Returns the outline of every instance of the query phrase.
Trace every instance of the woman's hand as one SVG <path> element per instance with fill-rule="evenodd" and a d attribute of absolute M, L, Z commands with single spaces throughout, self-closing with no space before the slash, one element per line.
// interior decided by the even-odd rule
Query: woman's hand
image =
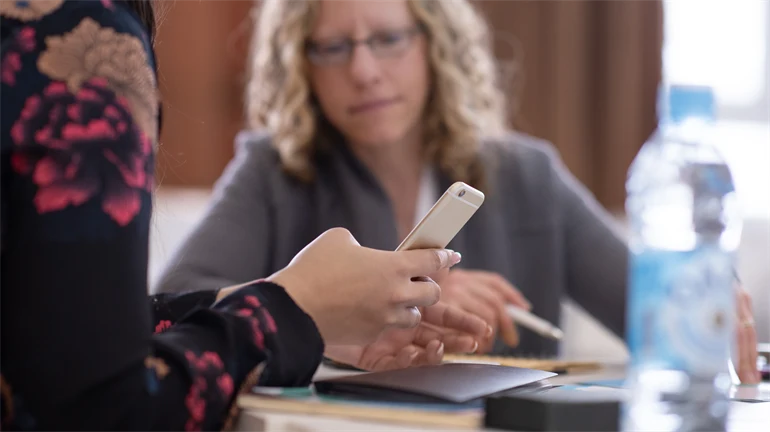
<path fill-rule="evenodd" d="M 738 376 L 742 384 L 758 384 L 761 380 L 761 375 L 757 368 L 758 346 L 755 326 L 754 323 L 751 298 L 746 290 L 738 286 L 736 295 L 737 319 L 737 328 L 736 332 L 737 342 L 737 353 L 738 357 L 734 364 Z"/>
<path fill-rule="evenodd" d="M 494 333 L 488 338 L 481 341 L 478 352 L 483 353 L 489 352 L 495 340 L 494 335 L 499 333 L 506 344 L 510 346 L 516 346 L 519 342 L 519 336 L 515 326 L 505 309 L 507 304 L 511 304 L 529 310 L 531 306 L 524 296 L 503 277 L 496 273 L 481 271 L 455 269 L 450 271 L 443 277 L 435 277 L 442 290 L 442 300 L 478 316 L 491 325 Z"/>
<path fill-rule="evenodd" d="M 381 251 L 362 247 L 346 229 L 336 228 L 324 233 L 298 253 L 288 266 L 267 279 L 282 286 L 300 307 L 313 318 L 326 344 L 352 344 L 363 345 L 373 342 L 385 328 L 412 328 L 420 324 L 421 314 L 418 308 L 433 305 L 439 301 L 440 287 L 427 276 L 458 263 L 461 255 L 447 250 L 421 250 L 398 252 Z"/>
<path fill-rule="evenodd" d="M 479 340 L 488 338 L 493 329 L 477 316 L 454 306 L 440 302 L 422 310 L 423 319 L 419 326 L 409 329 L 392 329 L 384 331 L 374 343 L 365 346 L 347 345 L 328 345 L 326 351 L 326 356 L 336 361 L 351 365 L 361 369 L 373 371 L 386 370 L 441 363 L 444 353 L 473 353 L 477 349 Z"/>

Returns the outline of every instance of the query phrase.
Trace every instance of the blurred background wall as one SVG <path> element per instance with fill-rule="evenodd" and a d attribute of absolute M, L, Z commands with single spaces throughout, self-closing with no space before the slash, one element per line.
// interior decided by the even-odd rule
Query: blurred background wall
<path fill-rule="evenodd" d="M 661 77 L 689 82 L 708 82 L 717 90 L 720 122 L 715 137 L 733 171 L 746 218 L 738 272 L 754 298 L 759 340 L 770 341 L 770 118 L 770 42 L 770 0 L 719 1 L 655 0 L 597 1 L 565 0 L 558 1 L 474 0 L 493 27 L 495 52 L 509 81 L 507 91 L 512 108 L 511 121 L 516 129 L 553 141 L 569 168 L 623 224 L 624 177 L 632 158 L 655 127 L 655 91 Z M 233 138 L 243 125 L 243 89 L 252 28 L 251 9 L 258 1 L 239 0 L 161 1 L 163 18 L 157 40 L 163 108 L 163 124 L 158 170 L 161 187 L 157 195 L 152 241 L 150 273 L 151 285 L 166 259 L 201 216 L 209 196 L 209 189 L 233 154 Z M 625 356 L 622 345 L 568 301 L 563 325 L 568 335 L 564 350 L 568 356 L 616 359 Z"/>

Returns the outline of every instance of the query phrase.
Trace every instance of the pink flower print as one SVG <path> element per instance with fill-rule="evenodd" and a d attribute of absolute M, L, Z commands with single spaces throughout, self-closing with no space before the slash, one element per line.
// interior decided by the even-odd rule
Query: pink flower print
<path fill-rule="evenodd" d="M 190 416 L 184 428 L 189 431 L 196 430 L 200 430 L 202 423 L 205 418 L 206 401 L 202 398 L 202 393 L 206 391 L 207 387 L 204 377 L 197 376 L 195 379 L 185 399 L 185 405 L 189 412 Z"/>
<path fill-rule="evenodd" d="M 16 82 L 16 75 L 21 69 L 21 57 L 19 53 L 14 51 L 10 51 L 2 58 L 2 62 L 0 62 L 0 80 L 1 82 L 10 86 L 14 86 Z"/>
<path fill-rule="evenodd" d="M 259 326 L 259 321 L 255 318 L 250 318 L 249 321 L 251 327 L 253 340 L 256 346 L 260 349 L 264 349 L 264 335 L 262 331 Z"/>
<path fill-rule="evenodd" d="M 114 10 L 114 5 L 112 1 L 113 0 L 101 0 L 102 5 L 106 8 L 112 10 Z"/>
<path fill-rule="evenodd" d="M 210 351 L 207 351 L 202 354 L 201 358 L 206 364 L 214 367 L 219 369 L 223 369 L 223 364 L 218 354 Z"/>
<path fill-rule="evenodd" d="M 253 316 L 253 310 L 248 308 L 241 308 L 243 309 L 238 309 L 235 313 L 240 316 L 245 317 L 249 317 Z"/>
<path fill-rule="evenodd" d="M 208 389 L 207 378 L 212 385 L 216 377 L 216 385 L 223 393 L 228 392 L 232 395 L 233 387 L 232 379 L 229 374 L 222 372 L 224 366 L 220 357 L 217 353 L 210 351 L 205 351 L 199 356 L 193 352 L 188 350 L 185 354 L 186 359 L 194 370 L 195 375 L 194 382 L 188 394 L 185 399 L 185 404 L 190 414 L 190 417 L 185 426 L 186 430 L 200 430 L 205 414 L 206 400 L 211 400 L 210 397 L 204 398 L 204 392 Z"/>
<path fill-rule="evenodd" d="M 34 51 L 36 46 L 35 29 L 31 27 L 24 27 L 18 32 L 16 40 L 19 48 L 23 53 L 28 53 Z"/>
<path fill-rule="evenodd" d="M 207 370 L 210 368 L 214 368 L 219 372 L 224 366 L 220 357 L 217 353 L 209 351 L 204 352 L 200 356 L 196 356 L 193 352 L 188 350 L 185 354 L 187 360 L 197 370 L 202 372 Z"/>
<path fill-rule="evenodd" d="M 34 51 L 36 44 L 34 27 L 24 27 L 18 31 L 15 37 L 8 47 L 7 52 L 0 63 L 0 81 L 5 84 L 13 87 L 16 83 L 16 75 L 22 68 L 22 59 L 20 55 Z"/>
<path fill-rule="evenodd" d="M 261 307 L 261 304 L 259 300 L 254 296 L 252 295 L 248 295 L 244 297 L 244 301 L 249 305 L 252 307 L 257 308 Z"/>
<path fill-rule="evenodd" d="M 262 309 L 263 322 L 264 322 L 266 329 L 269 333 L 274 333 L 277 331 L 277 327 L 275 322 L 273 318 L 270 313 L 266 310 Z"/>
<path fill-rule="evenodd" d="M 170 320 L 162 320 L 155 326 L 155 329 L 154 333 L 156 334 L 161 333 L 167 329 L 171 327 L 172 324 Z"/>
<path fill-rule="evenodd" d="M 187 360 L 190 364 L 192 366 L 198 370 L 202 368 L 199 365 L 197 356 L 193 352 L 189 350 L 185 352 L 185 356 Z"/>
<path fill-rule="evenodd" d="M 224 373 L 219 377 L 217 379 L 217 384 L 221 391 L 225 399 L 229 399 L 232 395 L 234 386 L 233 381 L 231 377 L 228 373 Z"/>
<path fill-rule="evenodd" d="M 38 188 L 34 202 L 39 213 L 59 211 L 71 206 L 79 206 L 96 197 L 101 196 L 102 210 L 121 227 L 129 224 L 141 210 L 142 203 L 140 192 L 152 190 L 152 142 L 133 122 L 129 104 L 107 87 L 107 81 L 101 78 L 93 78 L 83 84 L 77 94 L 72 94 L 63 82 L 53 82 L 44 89 L 43 94 L 28 98 L 19 118 L 11 128 L 11 139 L 18 150 L 11 161 L 12 166 L 18 173 L 31 176 Z M 34 149 L 41 146 L 47 148 L 49 152 L 41 152 Z"/>

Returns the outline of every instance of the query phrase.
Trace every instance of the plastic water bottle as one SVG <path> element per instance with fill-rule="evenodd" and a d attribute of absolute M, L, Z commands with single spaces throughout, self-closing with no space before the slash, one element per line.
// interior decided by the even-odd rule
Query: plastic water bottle
<path fill-rule="evenodd" d="M 626 208 L 630 224 L 630 265 L 627 337 L 631 356 L 628 380 L 630 395 L 623 409 L 622 430 L 629 431 L 725 431 L 729 406 L 728 396 L 731 384 L 728 365 L 735 318 L 734 261 L 742 227 L 731 173 L 721 156 L 709 143 L 715 108 L 713 92 L 707 87 L 672 86 L 662 89 L 659 98 L 659 128 L 642 148 L 629 169 Z"/>

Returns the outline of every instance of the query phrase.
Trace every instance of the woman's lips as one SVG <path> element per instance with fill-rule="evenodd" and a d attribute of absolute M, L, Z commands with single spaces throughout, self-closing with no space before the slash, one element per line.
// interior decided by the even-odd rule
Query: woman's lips
<path fill-rule="evenodd" d="M 393 98 L 389 99 L 382 99 L 371 101 L 366 102 L 353 106 L 348 109 L 349 113 L 355 115 L 369 112 L 384 108 L 397 102 L 399 98 Z"/>

